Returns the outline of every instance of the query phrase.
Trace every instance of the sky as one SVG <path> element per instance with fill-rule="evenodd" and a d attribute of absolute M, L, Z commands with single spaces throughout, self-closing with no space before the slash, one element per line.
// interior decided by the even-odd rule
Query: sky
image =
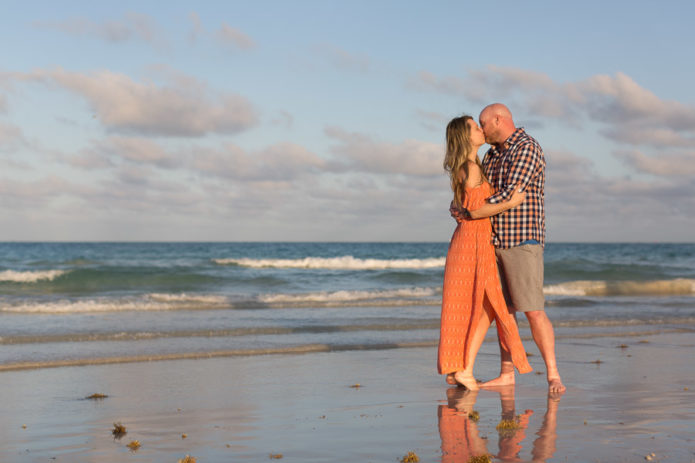
<path fill-rule="evenodd" d="M 445 124 L 464 113 L 476 117 L 488 103 L 503 102 L 511 109 L 516 123 L 539 141 L 546 156 L 546 221 L 548 242 L 694 242 L 695 238 L 695 56 L 695 2 L 655 1 L 512 2 L 426 1 L 130 1 L 30 1 L 1 1 L 0 36 L 0 241 L 448 241 L 456 224 L 447 212 L 452 195 L 443 165 Z"/>

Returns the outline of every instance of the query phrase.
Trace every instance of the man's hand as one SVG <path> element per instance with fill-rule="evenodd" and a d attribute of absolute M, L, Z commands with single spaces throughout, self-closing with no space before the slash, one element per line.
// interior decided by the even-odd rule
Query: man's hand
<path fill-rule="evenodd" d="M 519 185 L 518 184 L 514 186 L 513 192 L 511 198 L 509 199 L 509 203 L 512 207 L 516 207 L 524 201 L 526 197 L 526 193 L 521 190 Z"/>
<path fill-rule="evenodd" d="M 452 199 L 449 210 L 451 215 L 456 221 L 458 223 L 460 223 L 471 218 L 469 213 L 467 209 L 457 207 Z"/>

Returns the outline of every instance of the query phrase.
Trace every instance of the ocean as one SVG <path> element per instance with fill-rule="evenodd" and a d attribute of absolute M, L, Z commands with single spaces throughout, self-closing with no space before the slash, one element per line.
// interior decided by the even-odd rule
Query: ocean
<path fill-rule="evenodd" d="M 437 345 L 443 271 L 448 243 L 253 243 L 0 243 L 0 370 L 182 358 L 394 348 Z M 546 309 L 559 337 L 638 336 L 650 333 L 695 331 L 695 244 L 620 244 L 548 243 L 545 250 L 545 279 Z M 521 335 L 528 338 L 528 326 L 520 316 Z"/>

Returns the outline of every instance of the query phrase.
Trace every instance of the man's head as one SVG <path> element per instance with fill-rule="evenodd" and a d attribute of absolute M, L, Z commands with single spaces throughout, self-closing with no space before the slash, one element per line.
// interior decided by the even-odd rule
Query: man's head
<path fill-rule="evenodd" d="M 495 103 L 485 107 L 481 112 L 479 118 L 480 125 L 485 135 L 485 142 L 492 145 L 497 145 L 501 144 L 516 130 L 510 110 L 504 105 L 500 103 Z"/>

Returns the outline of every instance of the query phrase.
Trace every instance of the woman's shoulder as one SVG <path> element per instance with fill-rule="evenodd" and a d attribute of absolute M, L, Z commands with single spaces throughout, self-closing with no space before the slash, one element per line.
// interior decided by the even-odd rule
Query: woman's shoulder
<path fill-rule="evenodd" d="M 472 186 L 465 185 L 465 189 L 469 191 L 479 189 L 488 185 L 490 185 L 484 181 L 479 182 L 479 183 Z"/>
<path fill-rule="evenodd" d="M 482 171 L 477 163 L 473 161 L 467 161 L 468 167 L 468 177 L 466 181 L 466 188 L 472 188 L 479 187 L 483 182 L 483 178 Z"/>

